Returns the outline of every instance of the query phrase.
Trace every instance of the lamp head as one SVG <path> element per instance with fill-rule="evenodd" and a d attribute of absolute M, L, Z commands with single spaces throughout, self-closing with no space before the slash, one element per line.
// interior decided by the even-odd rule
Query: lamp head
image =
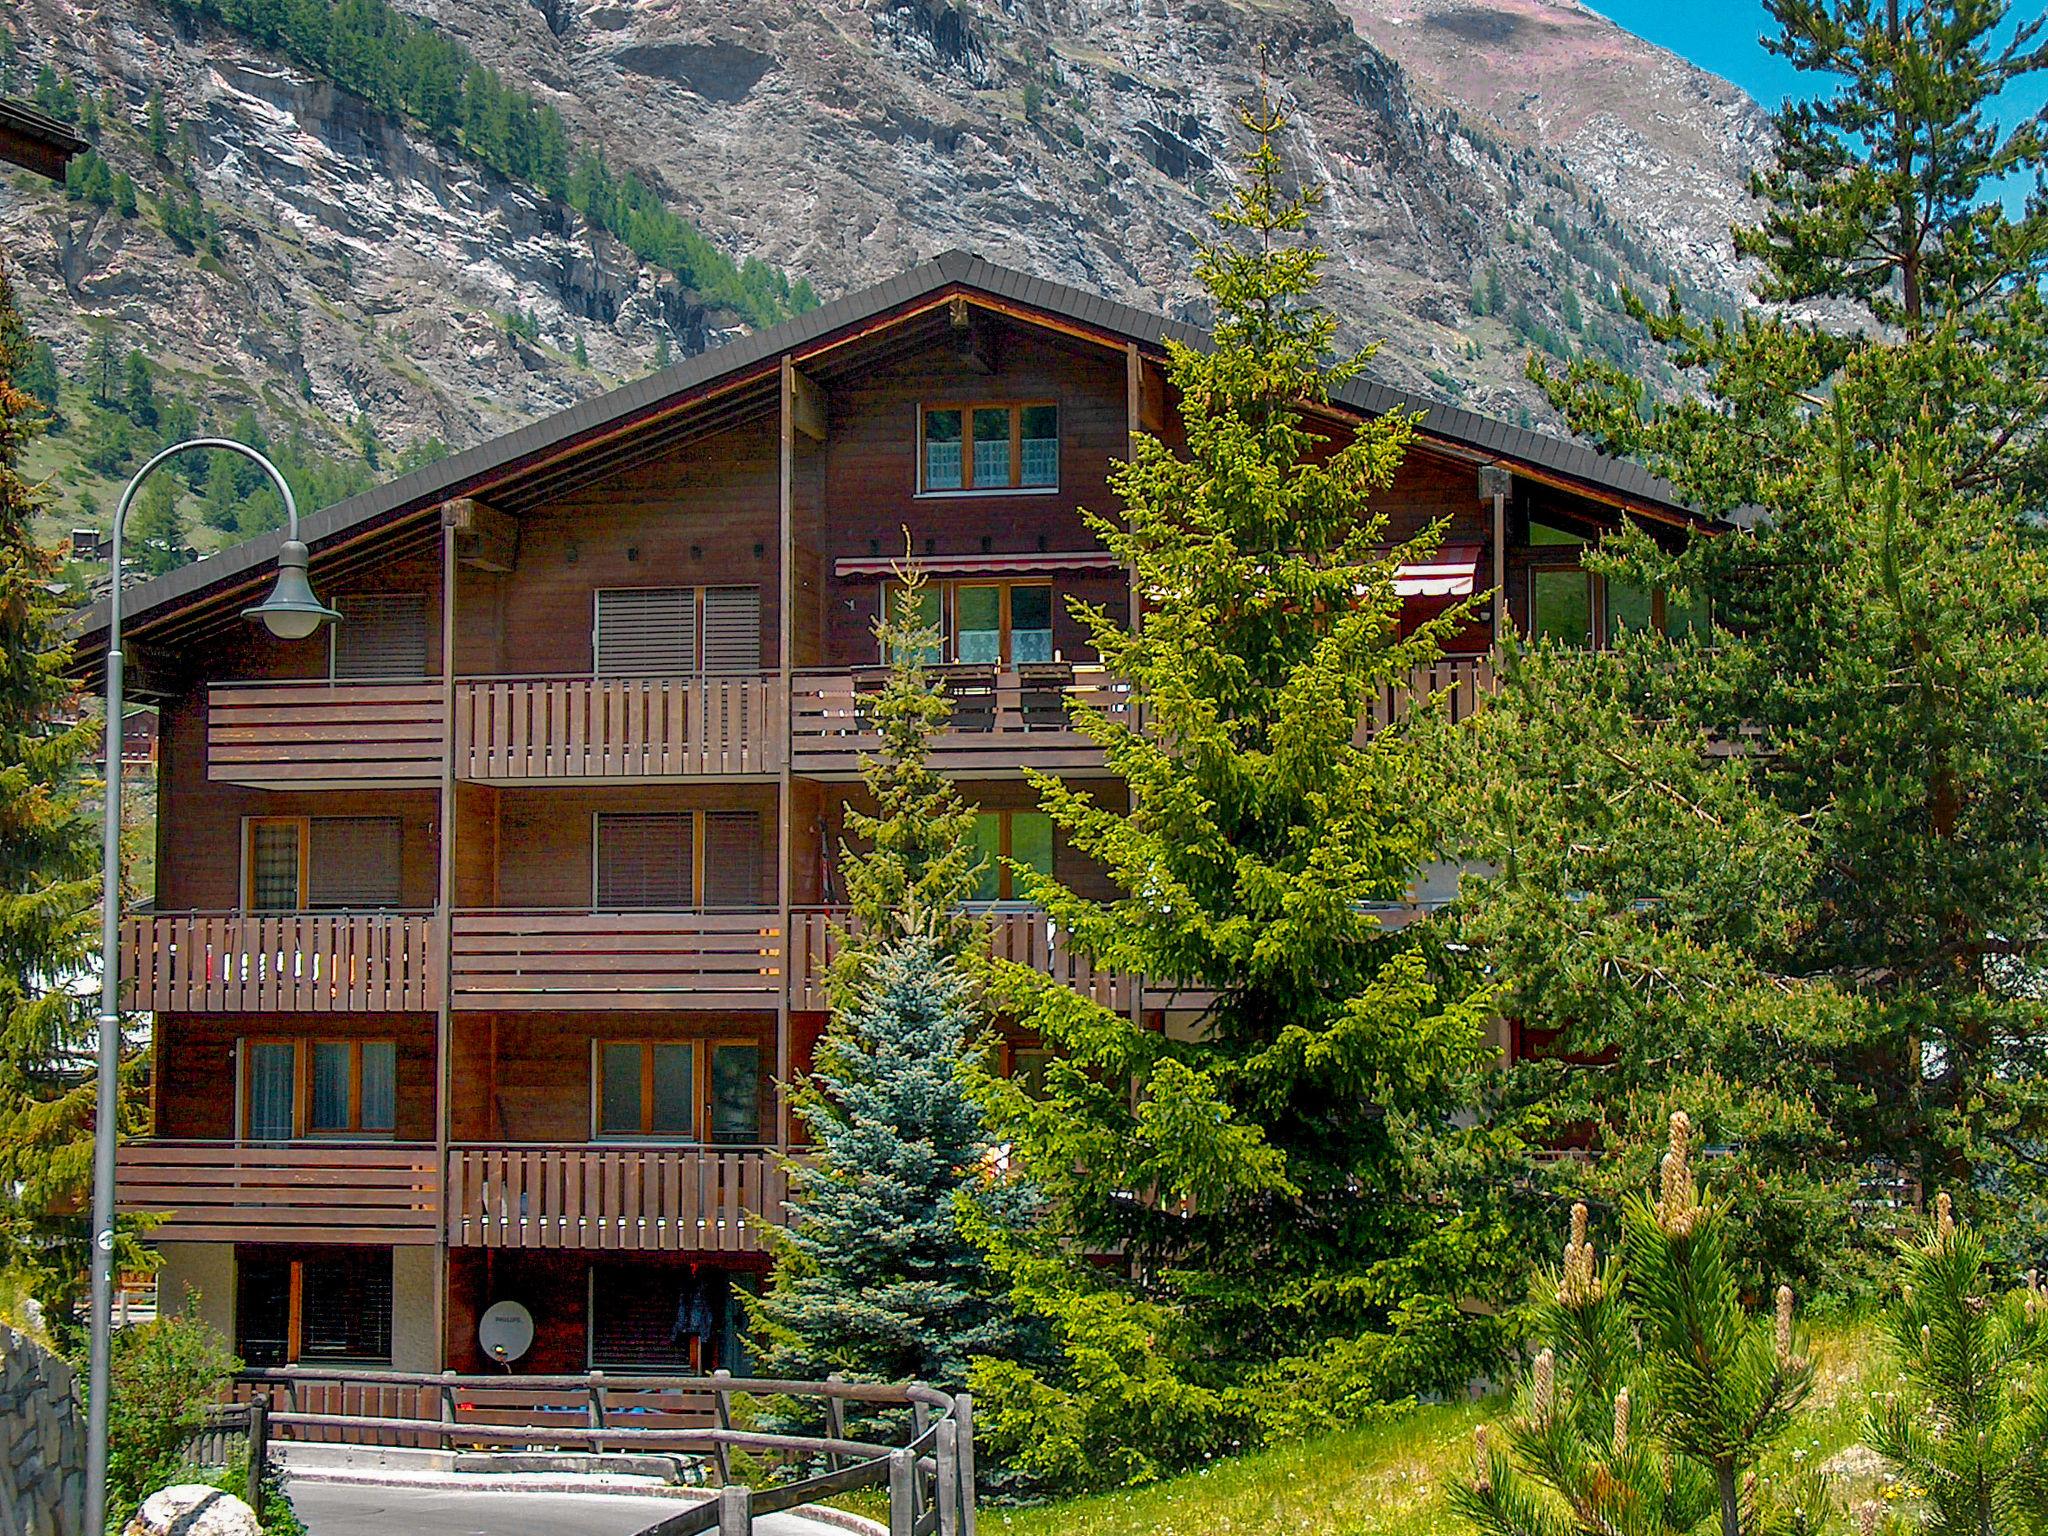
<path fill-rule="evenodd" d="M 313 592 L 308 576 L 308 550 L 304 543 L 294 539 L 283 542 L 278 555 L 278 579 L 270 595 L 260 604 L 243 611 L 243 618 L 261 622 L 279 639 L 298 640 L 311 637 L 322 625 L 340 618 L 338 613 L 322 604 Z"/>

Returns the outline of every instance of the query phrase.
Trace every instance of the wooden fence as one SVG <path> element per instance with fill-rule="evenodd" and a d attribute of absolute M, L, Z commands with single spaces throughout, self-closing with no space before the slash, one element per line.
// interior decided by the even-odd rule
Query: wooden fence
<path fill-rule="evenodd" d="M 330 1370 L 297 1366 L 242 1372 L 233 1389 L 237 1400 L 263 1403 L 272 1439 L 455 1449 L 499 1445 L 594 1451 L 665 1451 L 700 1456 L 716 1467 L 719 1495 L 649 1527 L 639 1536 L 751 1536 L 754 1519 L 866 1486 L 888 1489 L 890 1536 L 974 1536 L 977 1523 L 972 1399 L 923 1386 L 736 1378 L 725 1372 L 696 1377 L 585 1375 L 483 1376 Z M 734 1399 L 784 1398 L 818 1405 L 822 1434 L 774 1434 L 735 1427 Z M 884 1443 L 851 1430 L 847 1413 L 863 1408 L 907 1419 L 901 1438 Z M 751 1488 L 732 1484 L 732 1451 L 748 1451 L 756 1464 L 789 1474 L 769 1487 Z"/>
<path fill-rule="evenodd" d="M 759 1252 L 765 1249 L 757 1223 L 782 1221 L 787 1181 L 771 1151 L 707 1148 L 527 1145 L 519 1146 L 457 1146 L 450 1150 L 448 1185 L 448 1242 L 458 1246 L 632 1250 Z"/>
<path fill-rule="evenodd" d="M 117 1150 L 119 1210 L 129 1214 L 159 1214 L 167 1218 L 151 1232 L 157 1240 L 220 1242 L 353 1242 L 426 1245 L 436 1241 L 441 1176 L 432 1146 L 383 1143 L 291 1144 L 142 1139 L 121 1144 Z"/>
<path fill-rule="evenodd" d="M 456 686 L 455 767 L 458 778 L 483 781 L 545 781 L 587 778 L 673 778 L 712 775 L 764 775 L 781 771 L 786 727 L 779 680 L 757 676 L 680 678 L 558 677 L 459 681 Z"/>
<path fill-rule="evenodd" d="M 375 787 L 436 783 L 443 777 L 446 721 L 440 681 L 364 682 L 309 681 L 215 683 L 208 688 L 207 771 L 211 780 L 271 788 L 301 788 L 316 785 Z"/>
<path fill-rule="evenodd" d="M 778 914 L 761 912 L 618 912 L 458 911 L 453 915 L 451 1001 L 456 1008 L 491 1010 L 552 1009 L 661 1009 L 752 1010 L 776 1008 L 783 986 L 784 943 Z"/>
<path fill-rule="evenodd" d="M 278 913 L 186 912 L 141 914 L 123 919 L 121 951 L 128 1007 L 142 1010 L 264 1012 L 289 1011 L 428 1011 L 440 1006 L 440 949 L 436 919 L 424 913 Z"/>

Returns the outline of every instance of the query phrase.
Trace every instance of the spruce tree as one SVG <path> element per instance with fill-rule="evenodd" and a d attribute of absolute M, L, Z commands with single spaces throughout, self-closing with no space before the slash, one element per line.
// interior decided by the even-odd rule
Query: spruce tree
<path fill-rule="evenodd" d="M 1019 1353 L 1019 1331 L 1004 1291 L 969 1232 L 985 1224 L 1007 1227 L 1020 1219 L 1030 1196 L 1019 1184 L 995 1177 L 981 1110 L 973 1094 L 986 1034 L 969 952 L 981 942 L 979 928 L 962 912 L 977 866 L 971 842 L 973 813 L 926 760 L 931 735 L 945 725 L 951 706 L 925 664 L 939 637 L 920 616 L 923 579 L 908 571 L 893 610 L 876 628 L 892 666 L 887 682 L 868 707 L 882 744 L 862 766 L 876 812 L 849 811 L 845 860 L 850 914 L 828 982 L 832 1013 L 811 1075 L 794 1089 L 794 1108 L 810 1134 L 812 1152 L 790 1168 L 792 1223 L 771 1236 L 776 1262 L 769 1288 L 754 1307 L 770 1371 L 963 1385 L 972 1355 Z"/>
<path fill-rule="evenodd" d="M 95 1087 L 74 1070 L 93 1048 L 93 1009 L 71 989 L 96 964 L 98 827 L 86 798 L 97 730 L 75 714 L 75 692 L 64 676 L 64 613 L 48 587 L 57 563 L 35 540 L 39 496 L 20 474 L 18 462 L 41 414 L 15 386 L 17 372 L 33 348 L 15 310 L 10 279 L 0 266 L 0 825 L 7 829 L 0 839 L 0 1265 L 24 1278 L 54 1332 L 68 1339 L 77 1318 L 88 1254 L 84 1218 L 51 1213 L 82 1208 L 90 1179 Z"/>
<path fill-rule="evenodd" d="M 174 475 L 160 474 L 152 477 L 143 487 L 131 509 L 127 524 L 125 557 L 133 559 L 135 567 L 151 575 L 161 575 L 190 562 L 193 557 L 188 540 L 189 534 L 181 506 L 182 489 Z"/>
<path fill-rule="evenodd" d="M 1699 392 L 1661 403 L 1615 366 L 1591 358 L 1540 378 L 1573 427 L 1665 474 L 1705 511 L 1736 511 L 1747 528 L 1667 555 L 1633 531 L 1589 560 L 1608 578 L 1711 608 L 1715 635 L 1643 636 L 1606 657 L 1525 669 L 1510 717 L 1548 726 L 1560 748 L 1578 732 L 1583 700 L 1609 698 L 1624 715 L 1601 773 L 1616 792 L 1682 804 L 1712 792 L 1728 814 L 1770 823 L 1782 853 L 1756 903 L 1730 903 L 1723 860 L 1635 860 L 1615 839 L 1604 923 L 1643 963 L 1580 993 L 1540 954 L 1531 970 L 1501 966 L 1513 1009 L 1581 1055 L 1622 1039 L 1642 1010 L 1619 991 L 1659 992 L 1658 1023 L 1625 1087 L 1662 1095 L 1678 1076 L 1722 1069 L 1755 982 L 1787 999 L 1782 1012 L 1755 1015 L 1782 1040 L 1800 1090 L 1777 1101 L 1812 1122 L 1817 1159 L 1843 1169 L 1894 1158 L 1925 1185 L 1946 1184 L 1987 1216 L 1995 1243 L 2042 1256 L 2040 1147 L 2048 1142 L 2048 1003 L 2028 981 L 2048 943 L 2048 645 L 2048 537 L 2037 518 L 2048 480 L 2041 420 L 2048 403 L 2048 200 L 2007 207 L 1997 182 L 2048 168 L 2041 124 L 1995 127 L 1987 103 L 2048 69 L 2034 21 L 2009 32 L 2001 0 L 1776 0 L 1777 49 L 1814 78 L 1817 94 L 1780 112 L 1781 160 L 1756 181 L 1765 214 L 1738 242 L 1762 263 L 1759 295 L 1812 307 L 1759 310 L 1734 323 L 1627 299 Z M 1551 912 L 1548 932 L 1587 968 L 1602 950 L 1567 919 L 1575 875 L 1536 887 L 1499 856 L 1511 847 L 1585 850 L 1609 813 L 1571 781 L 1553 781 L 1514 823 L 1477 815 L 1470 852 L 1504 870 L 1488 929 L 1506 934 L 1512 905 Z M 1611 769 L 1673 729 L 1727 758 L 1740 792 L 1672 756 L 1666 781 L 1629 787 Z M 1751 1047 L 1732 1058 L 1761 1104 L 1781 1075 Z M 1687 962 L 1704 945 L 1735 956 L 1739 986 Z M 1501 785 L 1528 755 L 1499 736 Z"/>
<path fill-rule="evenodd" d="M 1879 1399 L 1866 1426 L 1865 1440 L 1890 1463 L 1897 1479 L 1920 1492 L 1917 1528 L 1931 1536 L 2039 1536 L 2048 1531 L 2048 1297 L 2038 1271 L 2028 1271 L 2023 1287 L 1997 1285 L 1983 1242 L 1956 1222 L 1950 1197 L 1943 1193 L 1926 1239 L 1906 1252 L 1899 1295 L 1883 1316 L 1882 1331 L 1907 1390 Z"/>
<path fill-rule="evenodd" d="M 1401 637 L 1395 569 L 1434 546 L 1436 531 L 1390 552 L 1387 519 L 1369 505 L 1398 469 L 1414 424 L 1398 413 L 1350 429 L 1317 412 L 1367 359 L 1333 356 L 1335 320 L 1312 301 L 1323 253 L 1299 238 L 1315 196 L 1289 197 L 1277 141 L 1285 122 L 1262 105 L 1246 122 L 1258 139 L 1236 197 L 1218 216 L 1228 235 L 1199 254 L 1196 271 L 1217 306 L 1213 351 L 1170 346 L 1167 371 L 1182 400 L 1185 452 L 1142 435 L 1112 481 L 1122 512 L 1088 521 L 1147 598 L 1135 630 L 1095 605 L 1074 605 L 1108 674 L 1128 681 L 1131 709 L 1076 708 L 1077 727 L 1101 745 L 1118 795 L 1029 773 L 1046 812 L 1119 893 L 1105 904 L 1020 866 L 1012 871 L 1060 938 L 1099 969 L 1215 994 L 1193 1035 L 1154 1031 L 1034 971 L 1008 967 L 1001 986 L 1023 1023 L 1060 1052 L 1040 1098 L 996 1084 L 1002 1127 L 1056 1215 L 1042 1243 L 1005 1257 L 1033 1305 L 1053 1319 L 1063 1359 L 1041 1372 L 990 1361 L 975 1382 L 997 1443 L 1056 1482 L 1139 1479 L 1211 1453 L 1251 1430 L 1239 1389 L 1262 1373 L 1354 1374 L 1341 1395 L 1396 1395 L 1460 1381 L 1489 1354 L 1493 1335 L 1456 1302 L 1502 1281 L 1486 1215 L 1453 1193 L 1435 1162 L 1483 1054 L 1487 1012 L 1478 990 L 1437 964 L 1422 929 L 1384 931 L 1372 904 L 1400 901 L 1436 842 L 1433 776 L 1405 721 L 1357 740 L 1369 702 L 1436 656 L 1446 620 Z M 1115 1270 L 1084 1256 L 1122 1253 Z"/>
<path fill-rule="evenodd" d="M 1543 1342 L 1507 1425 L 1476 1431 L 1474 1476 L 1453 1488 L 1452 1506 L 1485 1536 L 1743 1536 L 1815 1530 L 1825 1518 L 1825 1493 L 1803 1478 L 1760 1482 L 1757 1469 L 1766 1452 L 1787 1433 L 1813 1382 L 1813 1364 L 1799 1352 L 1790 1287 L 1778 1289 L 1774 1317 L 1751 1315 L 1729 1261 L 1727 1205 L 1701 1196 L 1690 1165 L 1690 1123 L 1676 1112 L 1655 1195 L 1633 1194 L 1622 1207 L 1623 1253 L 1601 1263 L 1585 1204 L 1576 1205 L 1562 1267 L 1538 1276 L 1533 1321 Z"/>

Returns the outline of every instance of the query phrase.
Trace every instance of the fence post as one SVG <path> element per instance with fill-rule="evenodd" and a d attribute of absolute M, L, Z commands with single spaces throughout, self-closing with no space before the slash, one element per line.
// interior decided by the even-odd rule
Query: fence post
<path fill-rule="evenodd" d="M 595 1430 L 602 1430 L 606 1424 L 605 1384 L 604 1373 L 600 1370 L 592 1370 L 587 1377 L 588 1411 L 588 1425 Z M 597 1435 L 592 1437 L 590 1444 L 593 1454 L 602 1454 L 604 1449 L 603 1436 Z"/>
<path fill-rule="evenodd" d="M 731 1430 L 730 1393 L 731 1371 L 723 1369 L 713 1372 L 714 1413 L 716 1427 L 721 1433 Z M 721 1486 L 730 1482 L 730 1448 L 722 1433 L 715 1445 L 715 1458 Z"/>
<path fill-rule="evenodd" d="M 958 1455 L 958 1433 L 956 1425 L 950 1416 L 938 1422 L 935 1447 L 936 1467 L 935 1494 L 938 1536 L 959 1536 Z"/>
<path fill-rule="evenodd" d="M 453 1383 L 456 1373 L 451 1370 L 444 1370 L 441 1374 L 442 1381 L 439 1391 L 440 1402 L 439 1417 L 444 1426 L 451 1426 L 458 1422 L 458 1411 Z M 452 1449 L 452 1431 L 445 1427 L 440 1433 L 438 1442 L 440 1450 L 445 1453 Z"/>
<path fill-rule="evenodd" d="M 750 1505 L 750 1490 L 737 1486 L 724 1486 L 719 1493 L 717 1536 L 752 1536 L 753 1523 Z"/>
<path fill-rule="evenodd" d="M 914 1445 L 923 1441 L 930 1427 L 930 1410 L 922 1400 L 912 1402 L 912 1428 Z M 915 1466 L 916 1475 L 915 1482 L 918 1504 L 922 1507 L 928 1492 L 928 1485 L 923 1467 L 923 1451 L 919 1450 Z"/>
<path fill-rule="evenodd" d="M 962 1391 L 955 1399 L 961 1516 L 961 1536 L 976 1536 L 976 1474 L 973 1426 L 973 1406 L 971 1394 Z"/>
<path fill-rule="evenodd" d="M 829 1394 L 824 1400 L 827 1438 L 845 1439 L 845 1418 L 844 1399 Z M 835 1472 L 842 1468 L 842 1458 L 835 1452 L 828 1455 L 828 1467 Z M 845 1381 L 841 1373 L 833 1373 L 827 1376 L 827 1384 L 837 1384 Z"/>
<path fill-rule="evenodd" d="M 889 1536 L 916 1536 L 917 1512 L 916 1504 L 917 1454 L 907 1448 L 897 1448 L 890 1453 L 889 1478 Z"/>
<path fill-rule="evenodd" d="M 247 1407 L 248 1419 L 246 1477 L 246 1500 L 259 1527 L 263 1523 L 268 1452 L 268 1410 L 266 1400 L 253 1396 Z"/>

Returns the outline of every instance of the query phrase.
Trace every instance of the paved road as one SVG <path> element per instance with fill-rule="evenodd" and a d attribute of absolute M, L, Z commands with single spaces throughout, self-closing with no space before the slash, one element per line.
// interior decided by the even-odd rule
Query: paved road
<path fill-rule="evenodd" d="M 375 1486 L 294 1481 L 289 1490 L 296 1510 L 312 1536 L 629 1536 L 683 1508 L 676 1500 L 622 1496 Z M 756 1522 L 758 1536 L 844 1536 L 842 1531 L 791 1515 L 776 1515 Z"/>

